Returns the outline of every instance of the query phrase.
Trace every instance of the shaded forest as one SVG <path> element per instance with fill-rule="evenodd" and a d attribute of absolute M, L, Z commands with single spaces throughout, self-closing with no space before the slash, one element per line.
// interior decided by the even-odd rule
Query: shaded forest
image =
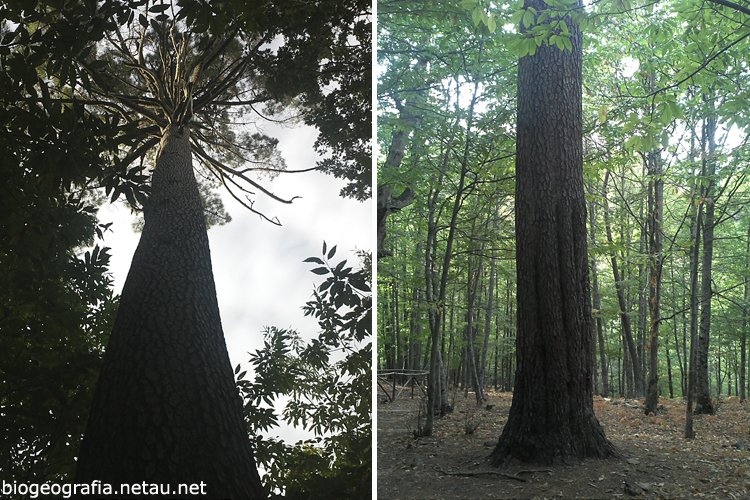
<path fill-rule="evenodd" d="M 694 413 L 714 414 L 717 400 L 731 395 L 745 401 L 748 388 L 747 334 L 750 299 L 750 228 L 748 164 L 749 101 L 748 43 L 750 19 L 747 7 L 729 2 L 600 2 L 581 8 L 570 2 L 553 2 L 544 14 L 521 3 L 501 4 L 466 0 L 459 3 L 379 2 L 378 75 L 378 369 L 428 370 L 435 338 L 440 396 L 435 405 L 436 416 L 451 411 L 447 388 L 458 388 L 481 404 L 484 390 L 512 391 L 516 367 L 516 293 L 518 281 L 528 277 L 516 275 L 515 219 L 516 87 L 519 57 L 533 56 L 542 45 L 570 51 L 566 14 L 583 30 L 583 137 L 589 259 L 595 352 L 594 393 L 606 397 L 644 398 L 649 392 L 653 401 L 644 411 L 655 413 L 657 397 L 686 398 L 692 388 Z"/>
<path fill-rule="evenodd" d="M 178 483 L 211 483 L 201 497 L 262 498 L 269 496 L 369 496 L 371 483 L 370 387 L 371 331 L 370 256 L 359 253 L 359 265 L 351 266 L 324 243 L 322 257 L 308 257 L 319 282 L 302 312 L 318 320 L 318 336 L 305 342 L 297 331 L 267 327 L 264 345 L 250 355 L 251 373 L 230 365 L 220 319 L 206 230 L 213 224 L 228 222 L 214 189 L 221 187 L 247 209 L 275 225 L 281 222 L 255 205 L 259 198 L 291 203 L 270 191 L 269 180 L 280 173 L 316 170 L 346 180 L 340 195 L 362 202 L 370 198 L 371 4 L 361 1 L 308 4 L 278 2 L 260 7 L 242 2 L 110 0 L 99 2 L 0 2 L 0 343 L 0 471 L 4 496 L 37 497 L 32 486 L 86 484 L 77 493 L 133 498 L 126 490 L 96 490 L 95 485 L 139 484 L 134 489 L 175 497 Z M 134 212 L 143 212 L 141 241 L 120 296 L 114 296 L 107 233 L 111 226 L 96 219 L 99 206 L 124 198 Z M 300 170 L 288 170 L 278 148 L 279 138 L 243 129 L 269 120 L 301 123 L 318 129 L 314 149 L 320 160 Z M 311 430 L 312 440 L 290 444 L 260 436 L 283 423 Z"/>

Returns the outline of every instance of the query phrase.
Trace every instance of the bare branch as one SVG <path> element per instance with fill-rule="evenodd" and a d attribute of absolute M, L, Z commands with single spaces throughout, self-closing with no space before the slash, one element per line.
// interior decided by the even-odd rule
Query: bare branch
<path fill-rule="evenodd" d="M 150 137 L 139 147 L 134 151 L 131 152 L 126 158 L 121 161 L 121 165 L 126 167 L 132 163 L 136 160 L 142 157 L 153 147 L 159 143 L 160 139 L 156 137 Z"/>
<path fill-rule="evenodd" d="M 282 225 L 277 217 L 269 218 L 264 214 L 254 209 L 253 206 L 254 202 L 248 198 L 246 201 L 239 198 L 233 191 L 226 181 L 228 180 L 238 187 L 241 190 L 245 192 L 249 192 L 230 178 L 226 177 L 221 170 L 215 170 L 204 158 L 199 158 L 202 163 L 217 177 L 230 195 L 243 206 L 250 211 L 258 215 L 262 218 L 271 223 L 278 226 Z"/>
<path fill-rule="evenodd" d="M 709 2 L 725 6 L 745 14 L 750 15 L 750 8 L 745 7 L 736 3 L 725 0 L 708 0 Z"/>
<path fill-rule="evenodd" d="M 283 199 L 272 193 L 259 184 L 238 171 L 220 162 L 207 154 L 197 140 L 192 139 L 194 150 L 198 155 L 202 157 L 207 161 L 215 168 L 238 177 L 244 181 L 255 187 L 273 199 L 285 204 L 291 204 L 294 199 L 300 198 L 299 196 L 295 196 L 288 200 Z"/>

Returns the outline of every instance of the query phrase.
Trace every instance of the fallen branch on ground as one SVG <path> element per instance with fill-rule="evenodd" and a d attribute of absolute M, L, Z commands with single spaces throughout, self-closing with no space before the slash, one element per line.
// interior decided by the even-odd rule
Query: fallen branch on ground
<path fill-rule="evenodd" d="M 477 477 L 487 475 L 495 475 L 510 479 L 516 480 L 522 482 L 527 482 L 524 478 L 518 476 L 517 474 L 545 472 L 551 472 L 548 470 L 520 470 L 516 475 L 495 471 L 458 472 L 448 472 L 444 470 L 439 466 L 435 465 L 434 468 L 439 472 L 445 475 L 467 477 Z"/>

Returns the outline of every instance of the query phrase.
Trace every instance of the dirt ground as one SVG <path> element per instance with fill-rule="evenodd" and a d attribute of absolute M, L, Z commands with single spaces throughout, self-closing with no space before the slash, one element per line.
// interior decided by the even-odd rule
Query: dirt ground
<path fill-rule="evenodd" d="M 595 411 L 610 440 L 626 454 L 624 459 L 590 460 L 576 466 L 537 466 L 517 465 L 499 469 L 491 468 L 486 460 L 496 443 L 508 415 L 512 398 L 512 393 L 489 393 L 487 402 L 477 409 L 473 393 L 465 399 L 463 393 L 451 394 L 455 412 L 435 421 L 433 437 L 414 438 L 420 403 L 416 393 L 412 400 L 407 389 L 397 401 L 386 403 L 382 393 L 377 398 L 377 491 L 378 499 L 599 499 L 638 498 L 661 499 L 750 499 L 750 403 L 740 404 L 737 398 L 720 401 L 717 414 L 712 416 L 696 416 L 693 421 L 697 439 L 684 440 L 685 401 L 662 399 L 658 416 L 644 416 L 642 402 L 595 397 Z M 472 434 L 466 434 L 467 428 L 476 428 Z"/>

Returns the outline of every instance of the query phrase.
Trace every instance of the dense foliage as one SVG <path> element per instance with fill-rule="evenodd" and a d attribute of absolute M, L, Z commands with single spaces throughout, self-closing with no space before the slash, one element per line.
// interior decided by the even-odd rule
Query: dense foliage
<path fill-rule="evenodd" d="M 316 288 L 312 299 L 304 307 L 305 315 L 317 318 L 321 330 L 317 337 L 306 343 L 296 331 L 271 327 L 266 329 L 264 347 L 250 356 L 254 377 L 250 381 L 240 365 L 236 366 L 237 382 L 246 402 L 245 411 L 251 435 L 259 436 L 279 425 L 279 418 L 274 409 L 274 402 L 287 398 L 281 418 L 288 424 L 312 431 L 314 438 L 293 445 L 273 439 L 256 438 L 256 460 L 267 471 L 263 481 L 269 493 L 282 494 L 286 498 L 370 498 L 372 482 L 372 412 L 371 375 L 372 349 L 371 336 L 372 320 L 371 275 L 369 255 L 363 255 L 362 268 L 354 270 L 343 260 L 334 265 L 329 261 L 335 256 L 336 246 L 328 250 L 324 242 L 322 258 L 312 257 L 305 260 L 319 265 L 311 272 L 328 278 Z"/>

